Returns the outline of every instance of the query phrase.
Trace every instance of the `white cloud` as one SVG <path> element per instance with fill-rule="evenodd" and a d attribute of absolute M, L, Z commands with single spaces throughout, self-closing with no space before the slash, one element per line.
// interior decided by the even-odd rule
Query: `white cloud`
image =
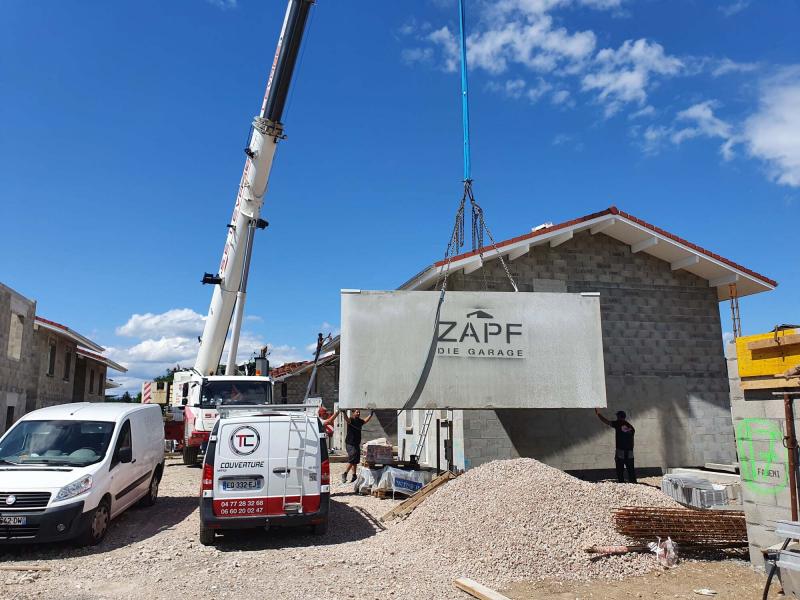
<path fill-rule="evenodd" d="M 739 13 L 748 8 L 752 0 L 733 0 L 721 5 L 717 8 L 727 17 L 729 17 Z"/>
<path fill-rule="evenodd" d="M 431 48 L 414 47 L 414 48 L 403 49 L 401 53 L 401 58 L 405 64 L 410 65 L 417 63 L 428 63 L 432 62 L 434 55 L 434 50 Z"/>
<path fill-rule="evenodd" d="M 779 184 L 800 188 L 800 109 L 800 65 L 785 70 L 762 83 L 758 110 L 744 121 L 743 135 L 749 155 L 765 161 L 768 167 L 770 177 Z"/>
<path fill-rule="evenodd" d="M 424 38 L 428 41 L 440 47 L 443 54 L 444 63 L 443 68 L 449 72 L 454 72 L 458 69 L 459 61 L 459 51 L 455 36 L 446 25 L 439 29 L 431 32 Z"/>
<path fill-rule="evenodd" d="M 158 314 L 149 313 L 132 315 L 126 323 L 116 329 L 117 335 L 140 338 L 163 335 L 165 331 L 169 331 L 172 335 L 196 336 L 202 333 L 206 317 L 187 308 L 174 309 Z"/>
<path fill-rule="evenodd" d="M 237 8 L 238 4 L 238 0 L 207 0 L 208 3 L 222 10 L 225 10 Z"/>
<path fill-rule="evenodd" d="M 664 48 L 659 44 L 642 38 L 635 41 L 627 40 L 617 49 L 606 48 L 599 51 L 594 60 L 592 72 L 586 74 L 582 80 L 583 91 L 597 91 L 597 100 L 605 105 L 605 113 L 607 117 L 614 116 L 626 103 L 635 103 L 643 106 L 647 99 L 647 91 L 652 75 L 670 76 L 679 74 L 684 66 L 681 60 L 665 53 Z"/>
<path fill-rule="evenodd" d="M 633 120 L 646 117 L 653 116 L 656 112 L 654 107 L 652 105 L 648 105 L 643 108 L 628 115 L 628 119 Z"/>
<path fill-rule="evenodd" d="M 149 313 L 132 315 L 125 324 L 115 329 L 118 335 L 139 339 L 130 346 L 118 345 L 107 345 L 107 356 L 129 369 L 128 374 L 112 378 L 124 387 L 113 390 L 115 395 L 128 391 L 134 394 L 139 391 L 141 383 L 178 366 L 185 368 L 193 366 L 199 347 L 198 335 L 202 333 L 205 317 L 189 309 L 174 309 L 158 314 Z M 245 362 L 260 351 L 267 343 L 261 335 L 245 330 L 240 335 L 236 362 Z M 307 358 L 295 346 L 283 345 L 270 345 L 270 361 L 275 366 Z M 226 364 L 230 340 L 227 339 L 223 350 L 221 362 Z M 261 317 L 254 316 L 246 318 L 246 322 L 262 322 Z M 324 323 L 331 330 L 335 326 Z"/>
<path fill-rule="evenodd" d="M 554 105 L 572 105 L 570 91 L 563 89 L 561 89 L 556 91 L 552 94 L 551 101 Z"/>
<path fill-rule="evenodd" d="M 672 132 L 670 138 L 674 144 L 680 144 L 685 140 L 698 137 L 719 138 L 724 140 L 720 150 L 725 160 L 729 160 L 733 157 L 732 149 L 736 140 L 731 125 L 714 115 L 714 108 L 719 104 L 714 101 L 706 101 L 694 105 L 678 113 L 675 121 L 682 123 L 691 123 L 686 127 L 682 127 Z"/>
<path fill-rule="evenodd" d="M 756 62 L 737 62 L 728 58 L 724 58 L 716 62 L 716 66 L 712 69 L 711 73 L 713 77 L 718 77 L 732 73 L 747 73 L 755 71 L 762 66 Z"/>
<path fill-rule="evenodd" d="M 573 136 L 565 133 L 558 133 L 553 139 L 552 143 L 554 146 L 558 146 L 566 144 L 573 140 Z"/>

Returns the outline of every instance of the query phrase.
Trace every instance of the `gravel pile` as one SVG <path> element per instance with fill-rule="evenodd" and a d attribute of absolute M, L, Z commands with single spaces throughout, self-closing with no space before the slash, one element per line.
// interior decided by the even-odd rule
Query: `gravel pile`
<path fill-rule="evenodd" d="M 583 549 L 596 544 L 609 545 L 626 543 L 626 539 L 615 532 L 611 520 L 611 509 L 625 505 L 652 506 L 679 506 L 658 490 L 644 486 L 584 482 L 530 458 L 491 462 L 468 472 L 445 486 L 429 498 L 405 520 L 369 542 L 394 545 L 401 558 L 444 568 L 454 576 L 465 575 L 484 582 L 499 584 L 516 580 L 548 578 L 571 579 L 616 578 L 642 574 L 656 567 L 653 556 L 636 554 L 591 561 Z"/>
<path fill-rule="evenodd" d="M 170 460 L 161 487 L 161 497 L 155 507 L 129 510 L 113 522 L 106 540 L 97 547 L 77 549 L 65 544 L 20 548 L 0 547 L 0 563 L 50 567 L 50 571 L 3 573 L 0 577 L 0 598 L 19 600 L 59 598 L 63 600 L 174 600 L 199 597 L 211 600 L 269 597 L 278 600 L 373 598 L 464 598 L 452 586 L 452 579 L 465 575 L 497 588 L 512 580 L 548 577 L 565 578 L 620 577 L 658 568 L 654 557 L 631 555 L 590 563 L 581 550 L 591 544 L 624 542 L 611 529 L 611 508 L 629 504 L 673 506 L 673 502 L 656 490 L 642 486 L 585 483 L 532 460 L 497 461 L 473 470 L 443 486 L 406 519 L 385 530 L 377 519 L 397 502 L 352 494 L 352 485 L 338 482 L 344 465 L 332 465 L 331 521 L 328 534 L 320 538 L 299 532 L 240 531 L 224 537 L 213 549 L 199 544 L 197 510 L 200 469 L 186 468 Z"/>

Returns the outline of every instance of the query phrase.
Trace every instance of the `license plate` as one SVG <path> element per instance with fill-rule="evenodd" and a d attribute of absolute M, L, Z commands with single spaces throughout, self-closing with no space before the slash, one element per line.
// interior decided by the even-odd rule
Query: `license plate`
<path fill-rule="evenodd" d="M 222 480 L 222 489 L 225 491 L 252 490 L 257 490 L 262 488 L 263 478 L 240 478 L 238 479 Z"/>
<path fill-rule="evenodd" d="M 0 525 L 26 525 L 27 520 L 25 516 L 0 516 Z"/>

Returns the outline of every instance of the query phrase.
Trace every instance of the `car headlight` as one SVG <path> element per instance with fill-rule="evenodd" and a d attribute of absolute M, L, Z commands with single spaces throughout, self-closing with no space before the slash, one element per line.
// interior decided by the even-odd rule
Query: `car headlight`
<path fill-rule="evenodd" d="M 55 501 L 61 501 L 81 494 L 91 489 L 93 485 L 93 479 L 91 475 L 87 475 L 62 488 L 56 496 Z"/>

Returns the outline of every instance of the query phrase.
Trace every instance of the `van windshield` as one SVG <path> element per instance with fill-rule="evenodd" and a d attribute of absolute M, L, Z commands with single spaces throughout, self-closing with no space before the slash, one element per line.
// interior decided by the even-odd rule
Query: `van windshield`
<path fill-rule="evenodd" d="M 115 423 L 102 421 L 48 420 L 25 420 L 17 424 L 0 442 L 0 463 L 25 465 L 30 464 L 84 466 L 101 461 L 105 455 L 111 439 Z"/>
<path fill-rule="evenodd" d="M 225 405 L 263 405 L 272 403 L 271 385 L 266 381 L 208 381 L 203 384 L 201 394 L 201 407 L 207 409 L 216 408 L 218 404 Z"/>

